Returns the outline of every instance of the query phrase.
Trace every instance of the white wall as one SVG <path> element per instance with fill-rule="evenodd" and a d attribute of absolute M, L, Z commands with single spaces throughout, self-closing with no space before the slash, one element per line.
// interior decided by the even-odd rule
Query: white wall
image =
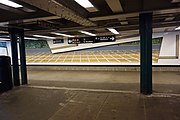
<path fill-rule="evenodd" d="M 11 45 L 11 41 L 0 41 L 2 42 L 6 42 L 7 48 L 8 49 L 4 48 L 0 48 L 0 55 L 6 55 L 11 57 L 11 63 L 12 61 L 12 56 Z M 19 43 L 17 44 L 18 50 L 18 58 L 20 61 L 20 56 L 19 47 Z M 8 53 L 7 54 L 7 52 L 8 52 Z"/>
<path fill-rule="evenodd" d="M 173 57 L 174 56 L 175 58 L 176 54 L 176 34 L 178 33 L 170 33 L 165 35 L 164 34 L 163 39 L 161 45 L 160 52 L 159 56 L 162 57 Z"/>
<path fill-rule="evenodd" d="M 177 32 L 170 32 L 167 34 L 163 36 L 162 43 L 161 45 L 159 57 L 161 57 L 158 60 L 158 64 L 173 65 L 180 65 L 180 46 L 179 49 L 179 58 L 177 59 L 175 58 L 176 56 L 176 35 L 178 35 L 178 33 L 180 37 L 180 32 L 180 31 L 175 31 Z M 163 58 L 164 57 L 171 57 L 169 58 L 171 59 Z M 179 41 L 179 47 L 180 45 L 180 39 Z M 172 57 L 174 57 L 174 58 L 170 58 Z"/>
<path fill-rule="evenodd" d="M 7 49 L 4 47 L 0 47 L 0 55 L 3 56 L 7 56 Z"/>
<path fill-rule="evenodd" d="M 6 44 L 7 48 L 1 47 L 0 48 L 0 55 L 11 56 L 12 55 L 11 52 L 11 45 L 10 41 L 0 41 L 1 42 L 6 42 Z"/>

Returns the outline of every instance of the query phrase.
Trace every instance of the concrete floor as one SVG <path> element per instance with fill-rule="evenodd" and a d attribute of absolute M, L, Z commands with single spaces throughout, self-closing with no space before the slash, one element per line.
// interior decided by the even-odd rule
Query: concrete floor
<path fill-rule="evenodd" d="M 28 76 L 30 81 L 29 85 L 16 88 L 10 91 L 4 93 L 0 95 L 0 119 L 3 120 L 180 120 L 180 72 L 155 72 L 153 75 L 154 86 L 153 90 L 154 90 L 153 94 L 149 96 L 139 95 L 139 72 L 108 72 L 86 71 L 28 71 Z"/>
<path fill-rule="evenodd" d="M 127 72 L 129 71 L 123 72 L 119 72 L 99 71 L 39 71 L 32 70 L 28 71 L 29 84 L 31 85 L 44 86 L 62 87 L 73 88 L 92 89 L 111 90 L 134 91 L 139 92 L 139 88 L 140 74 L 139 72 Z M 157 71 L 153 72 L 153 90 L 154 92 L 163 93 L 180 93 L 180 72 L 160 72 Z"/>

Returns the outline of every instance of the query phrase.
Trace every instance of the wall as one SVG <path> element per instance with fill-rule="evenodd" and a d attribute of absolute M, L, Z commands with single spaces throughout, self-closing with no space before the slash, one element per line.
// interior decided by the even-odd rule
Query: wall
<path fill-rule="evenodd" d="M 96 43 L 80 44 L 77 46 L 70 46 L 66 48 L 60 48 L 59 50 L 58 47 L 70 45 L 67 43 L 67 39 L 66 41 L 65 39 L 66 43 L 62 44 L 53 45 L 53 42 L 52 41 L 48 41 L 49 46 L 50 46 L 52 54 L 53 53 L 58 53 L 72 51 L 86 49 L 90 48 L 101 47 L 110 45 L 114 45 L 122 43 L 131 42 L 140 40 L 140 37 L 139 36 L 135 37 L 124 38 L 124 39 L 119 38 L 114 42 L 106 42 Z M 162 33 L 155 33 L 157 34 L 153 34 L 153 38 L 162 37 Z M 57 48 L 58 49 L 51 49 L 53 48 Z"/>
<path fill-rule="evenodd" d="M 6 55 L 11 56 L 12 55 L 11 50 L 11 45 L 10 41 L 0 41 L 1 42 L 6 42 L 6 47 L 8 48 L 1 47 L 0 50 L 0 55 Z"/>
<path fill-rule="evenodd" d="M 180 31 L 175 31 L 177 32 L 170 32 L 167 34 L 163 36 L 162 42 L 160 50 L 159 58 L 158 62 L 159 64 L 174 65 L 180 65 L 180 55 L 180 53 L 178 58 L 176 58 L 176 35 L 179 35 L 180 38 Z M 180 45 L 180 39 L 179 41 L 179 47 Z M 179 54 L 180 52 L 180 46 L 179 48 Z"/>

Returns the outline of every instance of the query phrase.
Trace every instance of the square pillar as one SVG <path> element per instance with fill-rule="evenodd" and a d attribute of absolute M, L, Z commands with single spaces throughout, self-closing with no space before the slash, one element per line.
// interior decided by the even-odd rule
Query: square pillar
<path fill-rule="evenodd" d="M 15 28 L 9 28 L 8 30 L 10 35 L 11 43 L 12 58 L 12 63 L 13 69 L 12 67 L 13 71 L 12 69 L 13 73 L 12 72 L 13 75 L 13 79 L 15 87 L 16 86 L 20 86 L 19 70 L 18 58 L 18 54 L 17 41 L 17 37 L 16 32 L 17 32 Z"/>
<path fill-rule="evenodd" d="M 22 85 L 27 84 L 28 84 L 27 79 L 27 75 L 26 60 L 26 53 L 25 49 L 24 34 L 24 30 L 22 29 L 18 29 L 18 33 L 17 33 L 19 37 L 19 41 L 20 55 L 20 61 L 21 71 L 21 75 Z"/>
<path fill-rule="evenodd" d="M 139 17 L 139 21 L 140 39 L 140 48 L 141 50 L 140 55 L 140 90 L 141 94 L 143 94 L 147 95 L 152 94 L 152 13 L 140 13 Z"/>

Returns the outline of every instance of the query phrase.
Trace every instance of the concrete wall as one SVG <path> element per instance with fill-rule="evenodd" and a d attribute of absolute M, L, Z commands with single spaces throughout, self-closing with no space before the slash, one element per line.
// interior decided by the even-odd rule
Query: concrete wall
<path fill-rule="evenodd" d="M 140 71 L 140 67 L 136 66 L 138 67 L 132 67 L 128 66 L 130 67 L 114 66 L 41 66 L 35 65 L 37 66 L 27 66 L 27 67 L 29 71 L 32 70 L 44 71 L 48 70 L 55 71 L 68 70 L 72 71 L 70 70 L 76 71 L 77 69 L 77 71 L 81 70 L 86 71 Z M 180 67 L 153 67 L 153 69 L 151 70 L 156 71 L 180 71 Z"/>

